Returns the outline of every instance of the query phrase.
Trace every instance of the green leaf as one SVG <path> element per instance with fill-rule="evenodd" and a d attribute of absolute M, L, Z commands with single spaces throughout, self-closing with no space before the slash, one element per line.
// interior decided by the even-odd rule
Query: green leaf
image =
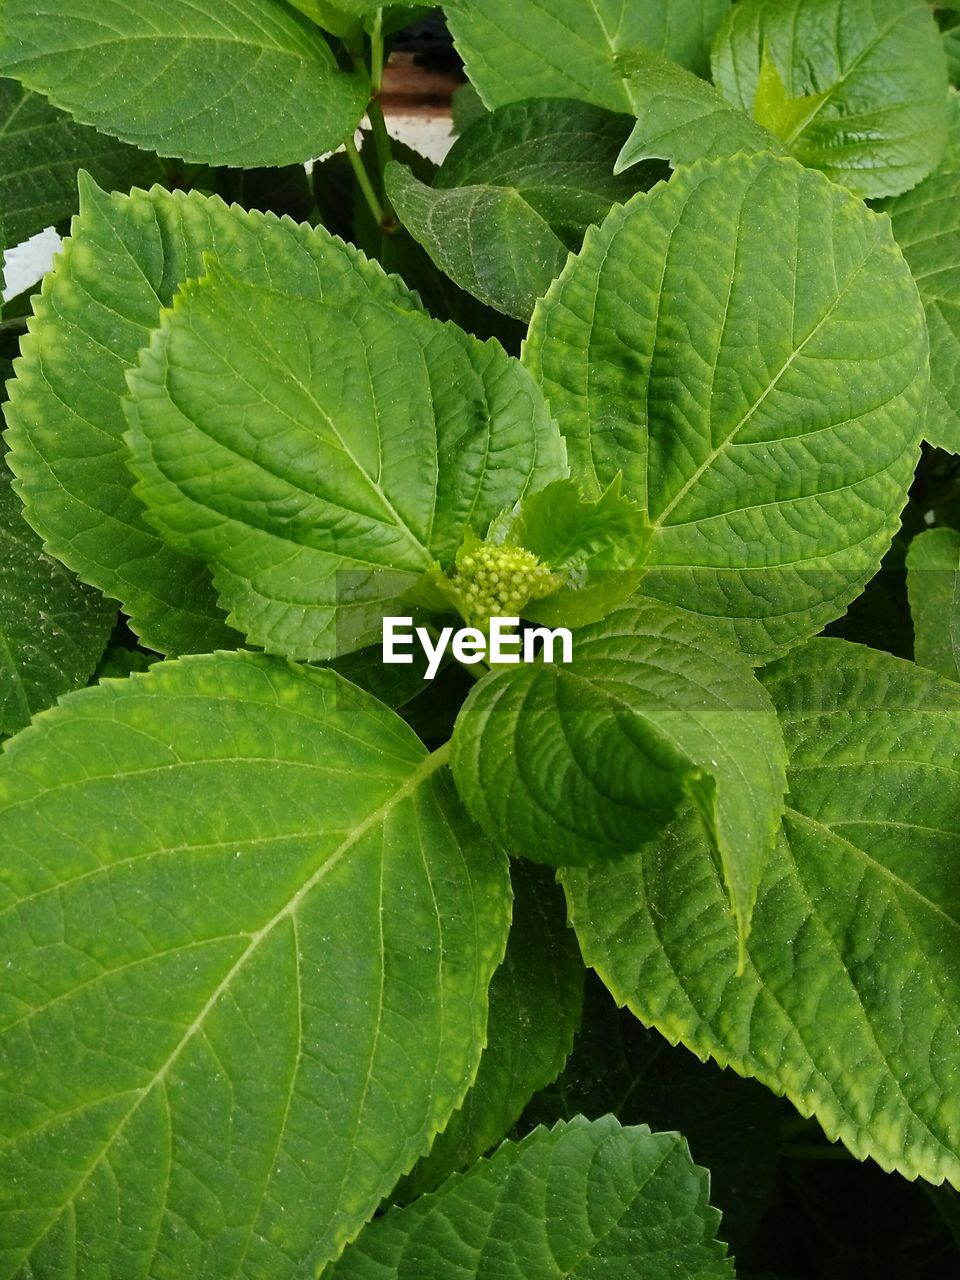
<path fill-rule="evenodd" d="M 98 682 L 106 679 L 125 678 L 134 673 L 146 673 L 154 663 L 161 660 L 155 655 L 149 654 L 142 650 L 111 645 L 106 650 L 94 676 Z"/>
<path fill-rule="evenodd" d="M 326 664 L 338 674 L 363 689 L 394 710 L 399 710 L 430 687 L 424 683 L 428 662 L 425 653 L 414 650 L 411 664 L 384 664 L 382 643 L 341 656 Z"/>
<path fill-rule="evenodd" d="M 563 895 L 547 870 L 516 861 L 511 867 L 515 898 L 506 955 L 490 982 L 487 1040 L 474 1085 L 430 1150 L 394 1193 L 394 1203 L 406 1203 L 417 1195 L 436 1189 L 449 1175 L 473 1163 L 504 1138 L 535 1092 L 553 1081 L 565 1063 L 579 1025 L 583 1000 L 584 970 L 575 938 L 567 925 Z"/>
<path fill-rule="evenodd" d="M 761 151 L 782 153 L 783 147 L 778 139 L 738 109 L 731 107 L 714 87 L 665 58 L 635 50 L 621 65 L 629 69 L 636 122 L 616 161 L 614 172 L 619 173 L 643 160 L 660 157 L 674 165 Z"/>
<path fill-rule="evenodd" d="M 793 141 L 804 128 L 812 117 L 818 114 L 826 104 L 829 91 L 811 95 L 791 97 L 767 46 L 764 45 L 753 108 L 753 118 L 778 138 Z"/>
<path fill-rule="evenodd" d="M 621 471 L 625 493 L 645 504 L 653 530 L 645 592 L 709 617 L 749 654 L 767 658 L 812 635 L 844 610 L 875 572 L 897 528 L 915 466 L 928 380 L 926 326 L 915 284 L 893 240 L 888 220 L 870 212 L 840 188 L 789 159 L 760 155 L 679 170 L 670 181 L 614 210 L 538 305 L 523 353 L 567 439 L 572 474 L 589 494 L 598 494 Z"/>
<path fill-rule="evenodd" d="M 521 320 L 529 320 L 535 304 L 562 269 L 568 251 L 543 218 L 514 189 L 472 185 L 454 190 L 437 190 L 420 182 L 408 169 L 394 162 L 386 168 L 387 195 L 408 231 L 425 248 L 436 265 L 458 285 L 489 306 Z"/>
<path fill-rule="evenodd" d="M 0 1274 L 61 1280 L 85 1272 L 141 1280 L 160 1273 L 216 1280 L 256 1274 L 278 1280 L 314 1273 L 351 1237 L 459 1104 L 475 1072 L 484 1040 L 487 985 L 504 951 L 509 914 L 507 869 L 466 820 L 443 769 L 394 714 L 334 675 L 240 652 L 158 663 L 150 671 L 73 695 L 12 742 L 0 760 L 0 1124 L 0 1204 L 4 1213 Z"/>
<path fill-rule="evenodd" d="M 907 584 L 915 632 L 915 657 L 919 664 L 955 681 L 960 681 L 960 532 L 946 527 L 926 531 L 912 540 L 907 558 Z"/>
<path fill-rule="evenodd" d="M 624 1125 L 648 1122 L 653 1130 L 682 1132 L 695 1162 L 710 1170 L 711 1201 L 723 1214 L 722 1236 L 736 1254 L 753 1240 L 762 1217 L 777 1193 L 777 1170 L 784 1107 L 782 1102 L 757 1082 L 720 1069 L 713 1061 L 701 1062 L 683 1047 L 671 1047 L 659 1033 L 644 1028 L 628 1009 L 618 1009 L 601 981 L 591 972 L 586 985 L 583 1020 L 571 1055 L 558 1079 L 535 1097 L 521 1119 L 520 1132 L 582 1114 L 592 1119 L 611 1113 Z"/>
<path fill-rule="evenodd" d="M 784 85 L 781 104 L 793 104 L 778 116 L 780 124 L 791 123 L 782 136 L 800 162 L 821 170 L 865 199 L 897 194 L 917 184 L 937 167 L 946 145 L 945 97 L 947 85 L 945 58 L 937 24 L 928 8 L 911 0 L 741 0 L 732 9 L 713 46 L 712 64 L 715 82 L 730 102 L 764 122 L 770 107 L 770 75 L 762 77 L 765 54 Z M 807 111 L 796 104 L 805 98 Z"/>
<path fill-rule="evenodd" d="M 586 227 L 603 219 L 613 203 L 629 198 L 640 186 L 648 187 L 663 174 L 657 165 L 626 177 L 615 177 L 611 170 L 631 125 L 626 118 L 576 101 L 538 100 L 513 104 L 484 116 L 456 143 L 429 187 L 396 164 L 387 168 L 387 193 L 411 234 L 426 248 L 434 262 L 462 287 L 491 306 L 523 320 L 529 320 L 536 299 L 543 295 L 566 261 L 566 249 L 579 249 Z"/>
<path fill-rule="evenodd" d="M 70 117 L 54 108 L 42 97 L 23 89 L 15 80 L 0 80 L 0 203 L 10 244 L 15 245 L 50 225 L 59 223 L 75 212 L 77 205 L 77 170 L 85 167 L 101 185 L 126 188 L 158 178 L 160 166 L 156 158 L 75 123 Z"/>
<path fill-rule="evenodd" d="M 0 736 L 17 732 L 27 724 L 34 713 L 52 705 L 59 696 L 86 683 L 102 655 L 116 617 L 116 607 L 79 582 L 64 568 L 45 554 L 39 538 L 23 520 L 22 505 L 11 488 L 11 476 L 0 455 L 0 693 Z"/>
<path fill-rule="evenodd" d="M 453 1280 L 557 1280 L 603 1276 L 609 1280 L 719 1280 L 734 1274 L 724 1246 L 715 1239 L 720 1217 L 709 1205 L 709 1175 L 692 1163 L 684 1140 L 676 1133 L 653 1134 L 644 1126 L 623 1129 L 612 1116 L 591 1123 L 581 1118 L 548 1130 L 537 1129 L 520 1144 L 504 1143 L 493 1157 L 445 1183 L 439 1191 L 373 1222 L 325 1275 L 323 1280 Z"/>
<path fill-rule="evenodd" d="M 146 8 L 135 0 L 108 0 L 92 7 L 88 0 L 5 0 L 0 21 L 0 70 L 47 97 L 78 120 L 138 146 L 193 161 L 248 167 L 288 164 L 308 160 L 338 146 L 356 127 L 367 104 L 368 86 L 361 75 L 341 71 L 326 40 L 314 26 L 276 0 L 230 0 L 228 15 L 216 0 L 164 0 L 162 5 Z"/>
<path fill-rule="evenodd" d="M 44 283 L 6 408 L 11 469 L 18 475 L 28 518 L 53 553 L 83 578 L 122 603 L 136 632 L 149 647 L 174 653 L 236 647 L 240 636 L 225 625 L 205 566 L 174 551 L 145 523 L 127 463 L 123 401 L 127 393 L 126 376 L 182 280 L 203 273 L 205 252 L 249 278 L 297 288 L 301 279 L 315 276 L 319 259 L 334 276 L 354 277 L 361 292 L 364 280 L 384 278 L 358 254 L 327 234 L 225 206 L 219 199 L 164 191 L 108 196 L 86 179 L 81 188 L 81 212 L 54 272 Z M 288 242 L 290 273 L 280 281 L 265 264 L 260 246 L 267 227 Z M 418 304 L 395 279 L 391 285 L 398 305 L 417 308 Z"/>
<path fill-rule="evenodd" d="M 351 47 L 362 43 L 363 25 L 358 16 L 346 11 L 346 5 L 335 6 L 326 0 L 288 0 L 288 2 L 322 28 L 347 42 Z"/>
<path fill-rule="evenodd" d="M 662 166 L 649 165 L 643 173 L 617 177 L 611 172 L 633 122 L 627 117 L 579 102 L 550 99 L 519 102 L 484 115 L 455 143 L 438 172 L 432 185 L 447 190 L 476 185 L 515 189 L 546 222 L 569 249 L 579 250 L 587 227 L 604 219 L 612 204 L 625 201 L 641 187 L 647 188 L 666 174 Z"/>
<path fill-rule="evenodd" d="M 558 866 L 614 862 L 663 830 L 682 803 L 690 799 L 700 812 L 725 883 L 738 930 L 746 937 L 756 890 L 783 811 L 785 753 L 776 717 L 768 698 L 740 656 L 717 644 L 711 632 L 676 609 L 644 600 L 574 634 L 572 663 L 495 668 L 471 693 L 457 720 L 450 762 L 461 798 L 481 826 L 505 851 Z"/>
<path fill-rule="evenodd" d="M 338 153 L 314 169 L 315 189 L 329 229 L 351 240 L 369 257 L 379 262 L 385 272 L 397 274 L 415 292 L 428 313 L 441 320 L 451 320 L 461 328 L 483 340 L 495 336 L 510 353 L 518 353 L 525 330 L 524 324 L 485 305 L 457 285 L 435 265 L 427 252 L 402 226 L 393 234 L 386 235 L 364 199 L 359 196 L 353 172 L 345 153 Z M 421 182 L 432 182 L 439 166 L 394 138 L 391 145 L 395 160 L 407 165 Z M 380 182 L 380 165 L 372 138 L 366 134 L 360 153 L 374 187 Z"/>
<path fill-rule="evenodd" d="M 379 12 L 399 8 L 405 8 L 409 10 L 424 7 L 408 4 L 384 3 L 378 3 L 378 0 L 330 0 L 328 7 L 361 18 L 372 18 Z"/>
<path fill-rule="evenodd" d="M 576 480 L 559 480 L 525 499 L 517 509 L 494 523 L 490 536 L 504 544 L 525 547 L 551 568 L 562 581 L 550 595 L 530 600 L 522 615 L 529 620 L 550 625 L 582 626 L 604 617 L 636 592 L 641 584 L 651 531 L 641 506 L 623 495 L 619 475 L 597 499 L 585 499 Z"/>
<path fill-rule="evenodd" d="M 952 167 L 927 179 L 913 190 L 884 203 L 882 208 L 891 218 L 893 232 L 918 285 L 929 329 L 931 381 L 924 436 L 933 444 L 960 454 L 960 163 L 954 162 Z"/>
<path fill-rule="evenodd" d="M 618 112 L 633 113 L 634 103 L 632 89 L 617 59 L 639 48 L 658 53 L 698 72 L 706 72 L 710 40 L 729 10 L 729 0 L 590 0 L 448 0 L 444 7 L 457 48 L 465 61 L 467 74 L 489 109 L 532 98 L 573 98 Z"/>
<path fill-rule="evenodd" d="M 430 4 L 415 4 L 403 3 L 386 5 L 382 9 L 382 33 L 387 38 L 404 30 L 414 24 L 430 17 L 437 7 Z M 367 32 L 371 31 L 375 23 L 375 16 L 368 15 L 365 21 Z"/>
<path fill-rule="evenodd" d="M 451 103 L 451 116 L 453 131 L 459 136 L 487 114 L 487 110 L 475 88 L 468 82 L 459 86 L 453 93 Z"/>
<path fill-rule="evenodd" d="M 953 28 L 943 31 L 941 36 L 946 60 L 949 78 L 953 85 L 957 85 L 960 80 L 960 26 L 954 26 Z"/>
<path fill-rule="evenodd" d="M 665 837 L 617 863 L 562 873 L 585 962 L 597 969 L 617 1000 L 665 1035 L 786 1095 L 804 1115 L 815 1115 L 831 1139 L 840 1138 L 857 1158 L 873 1157 L 884 1169 L 960 1186 L 960 1101 L 955 1084 L 960 1049 L 960 971 L 958 967 L 960 815 L 960 688 L 899 659 L 837 640 L 816 640 L 763 673 L 781 718 L 789 755 L 789 800 L 781 840 L 767 866 L 753 918 L 747 971 L 737 976 L 738 940 L 722 890 L 708 866 L 701 832 L 691 819 L 681 820 Z"/>
<path fill-rule="evenodd" d="M 336 0 L 335 4 L 328 0 L 287 0 L 323 29 L 343 39 L 352 51 L 362 52 L 363 30 L 371 31 L 379 13 L 382 34 L 391 35 L 430 13 L 430 6 L 412 5 L 407 3 L 382 5 L 373 0 Z"/>
<path fill-rule="evenodd" d="M 239 281 L 217 267 L 202 281 L 185 285 L 129 380 L 130 460 L 153 522 L 180 549 L 208 560 L 231 619 L 258 646 L 293 657 L 323 660 L 381 640 L 383 615 L 404 613 L 404 597 L 431 565 L 449 566 L 468 530 L 482 531 L 502 508 L 566 471 L 562 440 L 527 372 L 494 342 L 483 344 L 452 327 L 396 305 L 389 277 L 345 277 L 316 260 L 305 269 L 289 227 L 264 225 L 258 248 L 273 286 Z"/>

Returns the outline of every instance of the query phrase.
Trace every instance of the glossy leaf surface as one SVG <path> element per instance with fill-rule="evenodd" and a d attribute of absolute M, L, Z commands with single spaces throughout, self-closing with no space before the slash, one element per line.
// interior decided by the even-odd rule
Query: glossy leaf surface
<path fill-rule="evenodd" d="M 661 832 L 685 800 L 692 800 L 701 814 L 740 930 L 746 936 L 756 891 L 783 807 L 785 753 L 773 708 L 744 660 L 716 643 L 710 631 L 679 611 L 650 600 L 625 607 L 574 635 L 572 663 L 496 667 L 471 694 L 460 713 L 453 739 L 452 766 L 460 795 L 483 828 L 508 852 L 559 866 L 615 862 Z"/>
<path fill-rule="evenodd" d="M 915 466 L 928 382 L 926 326 L 917 290 L 883 217 L 871 213 L 840 188 L 791 160 L 761 155 L 691 167 L 611 213 L 537 307 L 523 355 L 566 436 L 573 479 L 596 494 L 622 472 L 624 493 L 644 503 L 653 530 L 644 591 L 715 620 L 748 654 L 766 658 L 815 633 L 841 612 L 874 574 L 897 526 Z"/>
<path fill-rule="evenodd" d="M 47 97 L 78 120 L 143 148 L 204 163 L 242 166 L 281 165 L 312 159 L 335 147 L 356 127 L 366 106 L 368 87 L 363 76 L 341 71 L 323 35 L 292 8 L 272 0 L 166 0 L 147 8 L 133 0 L 104 0 L 93 7 L 85 0 L 6 0 L 0 20 L 0 71 Z"/>
<path fill-rule="evenodd" d="M 615 111 L 631 113 L 634 105 L 627 71 L 620 64 L 621 57 L 639 47 L 663 55 L 697 71 L 705 71 L 711 37 L 729 11 L 728 0 L 648 0 L 640 5 L 629 0 L 462 0 L 448 0 L 444 7 L 457 46 L 465 61 L 468 76 L 490 109 L 528 98 L 573 98 Z"/>
<path fill-rule="evenodd" d="M 10 467 L 17 473 L 29 520 L 53 553 L 88 582 L 121 602 L 136 632 L 148 646 L 170 654 L 238 646 L 243 637 L 226 625 L 205 565 L 176 551 L 145 523 L 143 504 L 136 498 L 124 440 L 127 375 L 183 280 L 203 274 L 206 254 L 251 281 L 297 290 L 301 281 L 316 281 L 320 261 L 327 279 L 364 294 L 367 280 L 387 281 L 379 269 L 321 229 L 297 228 L 272 216 L 247 213 L 201 194 L 172 194 L 159 188 L 126 196 L 105 194 L 89 181 L 83 185 L 80 214 L 54 273 L 46 278 L 6 406 Z M 266 263 L 260 245 L 268 228 L 287 245 L 284 264 Z M 382 287 L 404 308 L 420 307 L 395 277 Z"/>
<path fill-rule="evenodd" d="M 247 282 L 219 268 L 181 291 L 130 378 L 128 445 L 151 520 L 176 547 L 208 561 L 232 622 L 256 645 L 294 658 L 325 659 L 381 641 L 383 615 L 405 616 L 405 596 L 433 564 L 448 568 L 467 532 L 482 533 L 496 513 L 566 471 L 563 442 L 530 375 L 495 342 L 484 343 L 395 302 L 396 281 L 371 269 L 344 277 L 341 263 L 304 267 L 297 237 L 281 223 L 261 236 L 260 252 L 273 287 Z"/>
<path fill-rule="evenodd" d="M 663 1034 L 786 1095 L 804 1115 L 815 1115 L 830 1138 L 840 1138 L 858 1158 L 872 1157 L 885 1169 L 960 1186 L 960 1103 L 956 1088 L 960 1017 L 958 854 L 960 850 L 960 690 L 953 684 L 899 659 L 837 640 L 817 640 L 768 669 L 763 677 L 778 709 L 790 758 L 788 807 L 780 840 L 763 876 L 748 942 L 749 967 L 737 975 L 737 936 L 693 815 L 636 855 L 607 866 L 563 872 L 573 919 L 588 964 L 595 966 L 615 997 Z"/>
<path fill-rule="evenodd" d="M 762 78 L 765 56 L 783 85 L 783 103 L 803 99 L 792 113 L 779 112 L 784 140 L 801 163 L 820 169 L 865 199 L 895 194 L 913 187 L 937 167 L 946 145 L 946 63 L 937 26 L 927 5 L 909 0 L 739 0 L 713 44 L 713 78 L 726 97 L 747 114 L 763 119 L 765 105 Z"/>
<path fill-rule="evenodd" d="M 189 658 L 74 695 L 10 744 L 0 760 L 0 1122 L 1 1276 L 67 1277 L 84 1270 L 124 1280 L 175 1274 L 207 1280 L 257 1274 L 292 1278 L 336 1255 L 462 1101 L 484 1043 L 487 983 L 503 952 L 509 916 L 507 869 L 464 816 L 443 767 L 394 714 L 332 674 L 240 653 Z"/>

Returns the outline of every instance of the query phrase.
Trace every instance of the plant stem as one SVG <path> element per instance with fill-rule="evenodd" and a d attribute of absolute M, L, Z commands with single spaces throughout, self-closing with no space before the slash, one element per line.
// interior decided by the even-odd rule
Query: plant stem
<path fill-rule="evenodd" d="M 380 193 L 378 199 L 381 211 L 378 221 L 384 234 L 393 235 L 399 227 L 395 213 L 386 197 L 384 170 L 393 158 L 391 141 L 386 125 L 381 103 L 384 67 L 383 10 L 378 8 L 370 36 L 370 60 L 369 73 L 371 94 L 367 110 L 378 165 Z M 361 58 L 353 56 L 354 63 L 358 68 L 367 69 Z"/>
<path fill-rule="evenodd" d="M 371 97 L 378 100 L 382 92 L 384 59 L 383 18 L 383 10 L 378 8 L 371 34 L 371 62 L 370 69 Z"/>
<path fill-rule="evenodd" d="M 381 185 L 384 191 L 384 207 L 391 225 L 384 225 L 384 230 L 391 231 L 396 227 L 395 214 L 386 197 L 384 174 L 386 167 L 393 159 L 391 139 L 387 130 L 381 103 L 378 97 L 373 97 L 368 106 L 368 116 L 371 126 L 374 145 L 381 176 Z"/>
<path fill-rule="evenodd" d="M 20 332 L 26 332 L 29 317 L 25 316 L 18 316 L 4 321 L 0 321 L 0 334 Z"/>
<path fill-rule="evenodd" d="M 374 189 L 362 160 L 352 137 L 348 137 L 344 143 L 345 150 L 359 187 L 373 216 L 380 225 L 384 227 L 385 219 L 385 211 Z"/>

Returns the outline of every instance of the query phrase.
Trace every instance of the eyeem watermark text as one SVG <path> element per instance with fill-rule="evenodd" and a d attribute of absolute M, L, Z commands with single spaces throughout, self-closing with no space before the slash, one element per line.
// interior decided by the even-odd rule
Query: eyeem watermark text
<path fill-rule="evenodd" d="M 474 665 L 486 660 L 491 665 L 542 662 L 572 662 L 572 632 L 566 628 L 531 627 L 519 635 L 516 631 L 521 619 L 514 617 L 494 617 L 490 619 L 488 633 L 473 627 L 443 627 L 434 637 L 426 627 L 413 627 L 413 617 L 386 616 L 383 620 L 382 656 L 384 664 L 411 665 L 414 661 L 412 649 L 418 643 L 428 661 L 424 679 L 431 680 L 436 676 L 448 645 L 455 660 L 466 665 Z"/>

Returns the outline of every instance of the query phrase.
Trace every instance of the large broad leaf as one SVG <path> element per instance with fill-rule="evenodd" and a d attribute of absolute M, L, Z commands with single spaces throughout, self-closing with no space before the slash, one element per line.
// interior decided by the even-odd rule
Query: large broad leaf
<path fill-rule="evenodd" d="M 873 575 L 898 525 L 916 460 L 928 380 L 926 326 L 917 290 L 883 217 L 871 213 L 845 191 L 791 160 L 761 155 L 678 170 L 671 181 L 613 211 L 537 307 L 524 354 L 567 438 L 572 476 L 597 493 L 622 471 L 625 493 L 645 503 L 653 531 L 645 591 L 713 618 L 751 654 L 768 656 L 814 634 L 841 612 Z"/>
<path fill-rule="evenodd" d="M 554 99 L 525 101 L 483 115 L 454 145 L 434 178 L 434 187 L 449 190 L 474 185 L 515 188 L 529 205 L 542 216 L 569 249 L 579 250 L 587 226 L 602 221 L 613 203 L 625 201 L 639 189 L 666 175 L 663 166 L 650 165 L 641 173 L 617 177 L 611 170 L 630 130 L 630 118 L 580 102 Z"/>
<path fill-rule="evenodd" d="M 287 164 L 311 159 L 339 145 L 354 130 L 366 107 L 368 87 L 363 77 L 340 70 L 322 33 L 288 7 L 273 0 L 231 0 L 226 8 L 217 0 L 164 0 L 160 5 L 144 6 L 137 0 L 108 0 L 92 6 L 87 0 L 7 0 L 0 13 L 0 70 L 47 97 L 80 121 L 146 149 L 197 161 L 244 167 Z"/>
<path fill-rule="evenodd" d="M 153 521 L 177 547 L 208 560 L 232 621 L 259 647 L 307 660 L 333 657 L 381 640 L 383 615 L 410 613 L 403 596 L 433 564 L 448 568 L 467 533 L 481 534 L 500 510 L 565 472 L 563 442 L 529 374 L 495 342 L 481 343 L 456 328 L 394 304 L 386 277 L 362 292 L 340 290 L 320 261 L 286 287 L 300 256 L 288 228 L 265 226 L 260 243 L 261 259 L 276 277 L 272 288 L 239 280 L 219 269 L 182 290 L 130 379 L 131 462 Z"/>
<path fill-rule="evenodd" d="M 866 198 L 897 194 L 915 185 L 935 169 L 946 145 L 945 101 L 947 82 L 945 56 L 935 20 L 926 5 L 909 0 L 739 0 L 713 46 L 713 78 L 728 99 L 749 114 L 777 129 L 796 157 Z M 780 93 L 770 92 L 777 80 L 783 86 Z"/>
<path fill-rule="evenodd" d="M 465 818 L 441 765 L 394 714 L 332 674 L 241 653 L 187 659 L 74 695 L 14 741 L 0 759 L 0 1101 L 0 1275 L 65 1279 L 81 1272 L 132 1280 L 164 1274 L 203 1279 L 314 1274 L 352 1236 L 459 1103 L 477 1067 L 484 1036 L 487 985 L 505 944 L 510 899 L 506 868 Z"/>
<path fill-rule="evenodd" d="M 950 159 L 947 171 L 934 175 L 909 192 L 885 203 L 882 208 L 890 215 L 895 236 L 914 275 L 924 305 L 930 337 L 930 391 L 924 436 L 933 444 L 960 454 L 960 162 Z"/>
<path fill-rule="evenodd" d="M 585 960 L 597 969 L 617 999 L 669 1038 L 784 1093 L 805 1115 L 815 1115 L 831 1138 L 840 1138 L 858 1158 L 872 1157 L 886 1169 L 960 1185 L 960 1097 L 956 1088 L 960 1050 L 960 755 L 960 688 L 904 661 L 838 640 L 816 640 L 763 674 L 780 714 L 790 755 L 789 802 L 779 846 L 768 864 L 754 913 L 747 971 L 737 976 L 737 934 L 693 818 L 680 822 L 667 837 L 617 864 L 562 873 Z"/>
<path fill-rule="evenodd" d="M 535 1092 L 552 1082 L 564 1066 L 580 1022 L 585 973 L 575 937 L 567 924 L 563 895 L 549 872 L 528 863 L 514 862 L 511 869 L 514 892 L 513 918 L 506 953 L 490 984 L 487 1040 L 474 1085 L 430 1150 L 394 1194 L 394 1202 L 404 1202 L 437 1187 L 447 1176 L 473 1163 L 506 1136 Z"/>
<path fill-rule="evenodd" d="M 785 149 L 778 138 L 724 99 L 716 88 L 667 59 L 644 51 L 634 51 L 624 65 L 629 66 L 636 123 L 616 161 L 615 172 L 620 173 L 643 160 L 659 158 L 674 164 L 688 164 L 700 159 L 713 159 L 745 153 L 768 151 L 781 154 Z"/>
<path fill-rule="evenodd" d="M 709 1205 L 709 1175 L 692 1163 L 684 1140 L 676 1133 L 653 1134 L 644 1126 L 622 1128 L 612 1116 L 590 1123 L 581 1117 L 550 1130 L 537 1129 L 520 1144 L 505 1143 L 493 1157 L 406 1208 L 396 1209 L 366 1228 L 353 1246 L 324 1275 L 324 1280 L 488 1280 L 558 1280 L 601 1277 L 610 1280 L 719 1280 L 734 1274 L 724 1246 L 715 1239 L 720 1217 Z"/>
<path fill-rule="evenodd" d="M 631 127 L 627 118 L 580 102 L 557 100 L 518 102 L 482 117 L 454 146 L 430 185 L 397 164 L 386 170 L 388 195 L 408 230 L 426 249 L 435 263 L 459 285 L 494 308 L 528 321 L 537 298 L 543 295 L 564 264 L 568 248 L 578 250 L 587 226 L 601 221 L 611 206 L 663 176 L 659 168 L 651 166 L 625 177 L 614 177 L 613 165 Z"/>
<path fill-rule="evenodd" d="M 918 663 L 952 680 L 960 681 L 960 532 L 947 528 L 927 530 L 912 540 L 907 557 L 907 583 L 915 634 L 915 656 Z"/>
<path fill-rule="evenodd" d="M 729 0 L 603 0 L 448 0 L 444 7 L 455 42 L 465 62 L 467 74 L 490 109 L 531 98 L 573 98 L 615 111 L 632 113 L 633 101 L 628 74 L 620 64 L 620 58 L 638 47 L 659 53 L 696 71 L 705 71 L 710 40 L 729 10 Z"/>
<path fill-rule="evenodd" d="M 654 601 L 642 601 L 574 634 L 572 663 L 497 668 L 472 691 L 457 720 L 451 762 L 458 789 L 469 810 L 489 834 L 509 852 L 557 866 L 612 862 L 659 834 L 688 798 L 700 809 L 740 933 L 746 937 L 757 888 L 783 809 L 785 752 L 773 706 L 742 658 L 718 645 L 711 631 L 684 614 Z"/>
<path fill-rule="evenodd" d="M 662 174 L 655 165 L 617 179 L 612 169 L 631 125 L 625 117 L 581 102 L 549 100 L 517 102 L 483 117 L 456 142 L 429 187 L 397 164 L 387 170 L 388 194 L 406 226 L 445 273 L 480 300 L 521 320 L 529 320 L 535 303 L 562 269 L 569 248 L 579 249 L 587 227 L 604 219 L 614 202 L 626 200 L 640 187 L 650 187 Z"/>
<path fill-rule="evenodd" d="M 410 234 L 425 248 L 436 265 L 462 288 L 487 305 L 521 320 L 529 320 L 536 302 L 560 272 L 567 258 L 567 249 L 545 220 L 529 205 L 518 191 L 506 187 L 470 186 L 453 190 L 438 190 L 419 181 L 407 168 L 394 163 L 386 168 L 387 195 Z"/>
<path fill-rule="evenodd" d="M 44 283 L 6 408 L 11 469 L 17 474 L 29 521 L 44 539 L 49 550 L 86 580 L 120 601 L 145 644 L 162 651 L 176 653 L 234 647 L 241 637 L 226 626 L 205 566 L 176 552 L 146 525 L 127 462 L 122 401 L 127 393 L 126 376 L 183 279 L 202 274 L 206 252 L 247 278 L 297 289 L 301 280 L 317 280 L 318 265 L 343 288 L 365 296 L 367 280 L 382 282 L 401 306 L 419 306 L 403 287 L 328 234 L 227 207 L 219 199 L 161 191 L 108 196 L 87 179 L 81 189 L 81 212 L 53 274 Z M 287 243 L 286 276 L 264 262 L 260 244 L 269 227 Z"/>
<path fill-rule="evenodd" d="M 11 476 L 0 455 L 0 735 L 15 733 L 26 725 L 34 713 L 52 705 L 60 695 L 85 684 L 103 654 L 117 611 L 95 591 L 78 583 L 72 574 L 44 553 L 40 540 L 23 520 L 22 505 L 11 488 Z"/>
<path fill-rule="evenodd" d="M 77 170 L 84 167 L 101 185 L 126 188 L 159 178 L 159 162 L 152 156 L 86 127 L 76 124 L 71 117 L 51 106 L 42 96 L 25 90 L 14 80 L 0 80 L 0 203 L 10 244 L 17 244 L 37 232 L 70 216 L 77 208 Z"/>
<path fill-rule="evenodd" d="M 353 243 L 370 258 L 376 260 L 387 273 L 396 274 L 414 291 L 428 313 L 442 320 L 452 320 L 461 328 L 481 338 L 497 337 L 510 352 L 519 351 L 524 329 L 522 324 L 489 308 L 464 291 L 438 269 L 424 249 L 402 229 L 394 234 L 386 234 L 358 189 L 354 172 L 346 153 L 340 150 L 313 167 L 313 189 L 323 223 L 333 233 Z M 395 158 L 408 166 L 421 181 L 431 182 L 438 165 L 393 138 L 391 146 Z M 380 181 L 380 163 L 372 137 L 366 133 L 359 154 L 375 187 Z"/>

